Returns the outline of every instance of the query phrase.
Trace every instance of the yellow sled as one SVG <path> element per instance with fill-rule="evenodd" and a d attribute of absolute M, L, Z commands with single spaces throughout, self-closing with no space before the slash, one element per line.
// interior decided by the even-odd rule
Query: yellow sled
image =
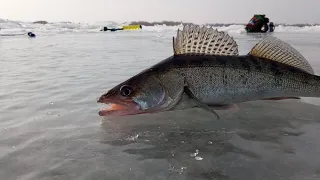
<path fill-rule="evenodd" d="M 140 25 L 129 25 L 121 27 L 124 29 L 122 30 L 135 30 L 142 29 L 142 26 Z"/>

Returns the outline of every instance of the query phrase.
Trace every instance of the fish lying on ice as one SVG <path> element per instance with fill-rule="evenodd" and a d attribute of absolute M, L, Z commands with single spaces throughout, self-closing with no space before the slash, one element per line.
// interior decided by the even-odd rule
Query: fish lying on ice
<path fill-rule="evenodd" d="M 182 31 L 178 30 L 176 38 L 173 38 L 173 47 L 174 55 L 158 63 L 123 82 L 113 88 L 99 98 L 98 103 L 106 103 L 108 107 L 99 111 L 99 116 L 118 116 L 160 112 L 197 107 L 205 109 L 215 114 L 219 118 L 214 109 L 224 108 L 227 109 L 238 103 L 259 100 L 299 99 L 299 97 L 320 97 L 320 76 L 315 76 L 312 68 L 304 57 L 290 45 L 272 36 L 269 36 L 257 43 L 247 55 L 238 55 L 238 47 L 234 39 L 227 34 L 210 28 L 193 25 L 185 25 Z"/>

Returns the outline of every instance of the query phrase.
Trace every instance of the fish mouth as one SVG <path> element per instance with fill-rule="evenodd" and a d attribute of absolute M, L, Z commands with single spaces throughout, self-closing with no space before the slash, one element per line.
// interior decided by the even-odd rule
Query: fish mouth
<path fill-rule="evenodd" d="M 132 100 L 123 102 L 115 102 L 103 100 L 105 101 L 101 102 L 103 101 L 98 101 L 98 103 L 102 103 L 106 105 L 105 106 L 99 110 L 99 116 L 121 116 L 139 114 L 141 111 L 141 109 L 139 105 Z"/>

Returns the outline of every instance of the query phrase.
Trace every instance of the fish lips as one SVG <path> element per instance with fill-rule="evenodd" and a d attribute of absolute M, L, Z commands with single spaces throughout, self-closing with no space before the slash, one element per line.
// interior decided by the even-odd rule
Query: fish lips
<path fill-rule="evenodd" d="M 106 106 L 100 109 L 99 113 L 98 111 L 99 116 L 122 116 L 129 115 L 140 114 L 141 112 L 141 108 L 136 102 L 131 99 L 120 101 L 116 101 L 111 99 L 103 98 L 98 98 L 100 99 L 96 102 L 106 104 Z"/>

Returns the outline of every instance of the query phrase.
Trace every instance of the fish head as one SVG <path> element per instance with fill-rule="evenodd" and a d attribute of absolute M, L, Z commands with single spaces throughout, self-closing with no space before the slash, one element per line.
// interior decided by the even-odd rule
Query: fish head
<path fill-rule="evenodd" d="M 156 71 L 150 69 L 135 76 L 116 86 L 100 97 L 97 102 L 107 104 L 107 107 L 100 110 L 99 113 L 100 116 L 122 116 L 140 114 L 153 112 L 157 111 L 162 108 L 166 101 L 166 91 L 160 80 Z"/>

